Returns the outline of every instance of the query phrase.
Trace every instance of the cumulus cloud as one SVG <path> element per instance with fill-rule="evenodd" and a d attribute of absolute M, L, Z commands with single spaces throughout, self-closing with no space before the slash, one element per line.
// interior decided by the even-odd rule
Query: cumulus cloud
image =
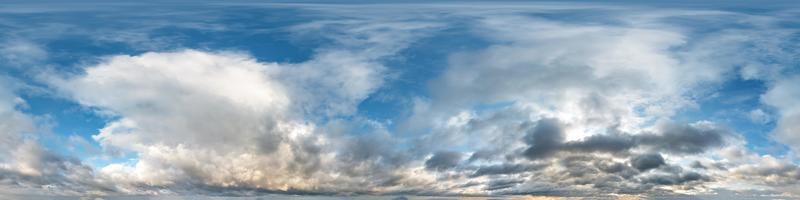
<path fill-rule="evenodd" d="M 82 104 L 112 113 L 120 119 L 110 123 L 93 137 L 105 148 L 136 152 L 139 156 L 138 161 L 132 165 L 124 164 L 113 164 L 102 168 L 102 175 L 117 182 L 127 183 L 131 185 L 169 186 L 187 183 L 220 187 L 268 188 L 278 190 L 300 189 L 308 190 L 324 178 L 309 179 L 323 166 L 331 165 L 333 153 L 323 147 L 331 141 L 316 133 L 315 125 L 302 120 L 303 110 L 287 90 L 296 88 L 280 79 L 293 75 L 282 70 L 287 66 L 260 63 L 244 55 L 233 53 L 214 53 L 186 50 L 166 53 L 150 53 L 138 56 L 124 56 L 110 57 L 108 61 L 87 69 L 85 74 L 63 79 L 57 78 L 53 80 L 60 89 L 76 99 Z M 259 166 L 272 166 L 269 171 Z"/>
<path fill-rule="evenodd" d="M 394 153 L 379 141 L 391 139 L 377 133 L 351 138 L 337 132 L 335 127 L 347 127 L 350 122 L 319 124 L 314 122 L 353 114 L 356 105 L 381 85 L 386 75 L 380 59 L 402 49 L 408 39 L 419 34 L 411 32 L 432 27 L 426 24 L 397 23 L 390 27 L 368 23 L 349 22 L 343 27 L 339 24 L 309 24 L 295 27 L 293 31 L 316 31 L 336 25 L 335 29 L 347 35 L 362 35 L 372 48 L 359 49 L 362 40 L 342 40 L 338 45 L 350 45 L 354 48 L 320 50 L 311 60 L 300 63 L 265 63 L 239 52 L 209 52 L 194 50 L 182 50 L 170 52 L 153 52 L 132 56 L 121 55 L 106 58 L 97 65 L 87 67 L 83 73 L 66 76 L 49 74 L 46 79 L 64 95 L 115 119 L 92 137 L 108 152 L 134 152 L 137 156 L 137 162 L 111 164 L 100 169 L 99 178 L 117 183 L 120 192 L 137 194 L 164 193 L 160 188 L 166 188 L 168 192 L 189 192 L 195 187 L 214 187 L 251 190 L 327 192 L 376 192 L 381 185 L 392 186 L 407 181 L 402 171 L 387 171 L 403 167 L 402 155 Z M 374 184 L 374 187 L 353 187 L 358 184 Z"/>

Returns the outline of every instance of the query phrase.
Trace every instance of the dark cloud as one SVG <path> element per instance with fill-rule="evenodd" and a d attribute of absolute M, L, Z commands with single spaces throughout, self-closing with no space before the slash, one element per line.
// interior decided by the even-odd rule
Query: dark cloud
<path fill-rule="evenodd" d="M 400 196 L 392 198 L 392 200 L 408 200 L 408 198 L 404 196 Z"/>
<path fill-rule="evenodd" d="M 643 183 L 650 183 L 660 185 L 677 185 L 695 181 L 707 181 L 711 179 L 707 176 L 703 175 L 696 172 L 686 172 L 688 173 L 672 174 L 658 174 L 643 178 Z"/>
<path fill-rule="evenodd" d="M 660 128 L 660 134 L 644 134 L 636 137 L 639 143 L 649 146 L 655 150 L 671 152 L 671 153 L 692 154 L 701 153 L 708 149 L 723 146 L 725 137 L 728 133 L 724 130 L 708 127 L 688 125 L 669 124 Z"/>
<path fill-rule="evenodd" d="M 495 156 L 499 152 L 495 152 L 487 150 L 480 150 L 473 153 L 472 154 L 468 159 L 468 162 L 471 162 L 481 160 L 489 160 Z"/>
<path fill-rule="evenodd" d="M 610 134 L 606 135 L 594 135 L 580 141 L 573 141 L 565 143 L 563 147 L 565 150 L 583 152 L 621 152 L 633 148 L 636 144 L 635 138 L 629 135 L 615 134 Z"/>
<path fill-rule="evenodd" d="M 458 152 L 450 151 L 440 151 L 435 153 L 432 157 L 425 162 L 426 169 L 433 170 L 444 170 L 452 168 L 458 165 L 461 161 L 462 157 L 462 153 Z"/>
<path fill-rule="evenodd" d="M 535 159 L 543 158 L 551 155 L 560 149 L 564 139 L 564 134 L 562 128 L 562 124 L 556 119 L 545 118 L 538 121 L 533 128 L 528 131 L 524 139 L 526 143 L 531 146 L 525 150 L 523 154 L 528 158 Z M 526 124 L 522 126 L 530 126 Z"/>
<path fill-rule="evenodd" d="M 469 176 L 472 177 L 476 177 L 488 175 L 495 175 L 516 174 L 531 171 L 537 170 L 545 167 L 541 165 L 523 164 L 515 164 L 505 163 L 503 164 L 484 166 L 479 167 L 474 173 Z"/>
<path fill-rule="evenodd" d="M 701 169 L 707 169 L 707 167 L 698 161 L 694 161 L 691 165 L 692 168 Z"/>
<path fill-rule="evenodd" d="M 595 159 L 594 166 L 601 171 L 608 174 L 612 174 L 617 177 L 621 179 L 629 179 L 639 173 L 636 169 L 624 163 L 616 162 L 611 160 Z"/>
<path fill-rule="evenodd" d="M 641 148 L 652 151 L 658 151 L 679 154 L 694 154 L 701 153 L 709 149 L 721 147 L 725 144 L 725 138 L 732 136 L 726 130 L 700 124 L 683 125 L 669 124 L 662 126 L 657 133 L 648 133 L 634 134 L 622 133 L 614 129 L 610 129 L 608 134 L 593 135 L 578 141 L 563 142 L 564 136 L 562 125 L 557 119 L 542 119 L 531 129 L 527 133 L 523 141 L 531 146 L 525 150 L 523 154 L 527 158 L 535 160 L 547 157 L 560 152 L 576 152 L 580 153 L 603 152 L 619 154 L 629 154 L 630 149 Z"/>
<path fill-rule="evenodd" d="M 630 133 L 623 132 L 612 126 L 605 134 L 598 134 L 574 141 L 565 141 L 565 125 L 557 119 L 546 118 L 535 122 L 522 123 L 519 129 L 525 133 L 523 140 L 529 146 L 517 154 L 537 163 L 547 163 L 538 168 L 517 164 L 500 164 L 478 167 L 470 177 L 531 173 L 533 177 L 544 169 L 556 170 L 557 174 L 547 174 L 541 176 L 551 176 L 542 181 L 554 183 L 567 187 L 581 185 L 590 186 L 601 191 L 619 193 L 630 193 L 655 192 L 659 185 L 681 185 L 690 189 L 694 184 L 711 180 L 710 176 L 697 172 L 685 172 L 680 166 L 668 164 L 661 153 L 682 155 L 699 153 L 724 146 L 727 139 L 734 136 L 729 132 L 704 122 L 689 124 L 668 124 L 657 126 L 654 132 Z M 476 160 L 492 154 L 486 152 L 475 152 L 472 157 Z M 612 158 L 626 158 L 628 163 L 616 161 Z M 550 168 L 555 164 L 560 167 Z M 696 163 L 695 168 L 701 166 Z"/>
<path fill-rule="evenodd" d="M 489 191 L 505 189 L 513 187 L 518 185 L 525 181 L 513 179 L 501 179 L 499 180 L 493 180 L 486 184 L 485 189 L 485 190 Z"/>
<path fill-rule="evenodd" d="M 645 155 L 640 155 L 632 158 L 631 161 L 631 165 L 635 168 L 641 171 L 644 171 L 660 167 L 661 166 L 666 164 L 664 159 L 663 158 L 660 154 L 643 154 Z"/>

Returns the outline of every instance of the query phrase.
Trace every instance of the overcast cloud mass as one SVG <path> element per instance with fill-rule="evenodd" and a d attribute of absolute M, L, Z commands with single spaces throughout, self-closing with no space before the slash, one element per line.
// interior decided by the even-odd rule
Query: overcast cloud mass
<path fill-rule="evenodd" d="M 0 5 L 0 199 L 271 199 L 294 198 L 393 199 L 478 197 L 483 198 L 585 198 L 800 199 L 800 4 L 793 2 L 728 2 L 682 3 L 496 2 L 272 3 L 245 1 L 215 1 L 159 3 L 14 1 Z"/>

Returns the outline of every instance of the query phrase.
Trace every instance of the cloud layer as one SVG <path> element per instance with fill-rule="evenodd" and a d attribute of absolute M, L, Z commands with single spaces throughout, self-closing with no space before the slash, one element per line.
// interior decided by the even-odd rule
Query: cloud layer
<path fill-rule="evenodd" d="M 0 52 L 4 70 L 0 90 L 0 194 L 44 194 L 75 196 L 155 195 L 218 195 L 247 196 L 271 193 L 339 195 L 537 195 L 562 196 L 667 195 L 718 195 L 728 191 L 777 197 L 799 197 L 800 175 L 796 154 L 800 149 L 800 101 L 796 46 L 797 30 L 783 25 L 796 22 L 796 11 L 782 11 L 760 15 L 713 9 L 659 9 L 637 6 L 576 4 L 518 4 L 514 6 L 427 4 L 391 5 L 249 5 L 256 9 L 295 8 L 297 17 L 312 19 L 268 29 L 216 20 L 240 17 L 212 12 L 238 6 L 214 4 L 203 24 L 190 18 L 198 13 L 175 14 L 176 25 L 153 24 L 124 32 L 133 38 L 108 38 L 109 34 L 92 33 L 95 42 L 121 41 L 136 51 L 107 54 L 70 65 L 79 67 L 69 71 L 48 48 L 56 47 L 36 44 L 53 36 L 46 33 L 24 40 L 9 36 Z M 315 41 L 305 60 L 296 62 L 264 60 L 246 49 L 186 48 L 192 45 L 171 45 L 151 37 L 152 31 L 172 26 L 209 32 L 238 33 L 281 32 L 296 41 Z M 36 114 L 27 102 L 38 94 L 70 103 L 105 121 L 85 145 L 99 149 L 87 158 L 56 150 L 48 139 L 59 134 L 47 114 Z M 711 115 L 691 114 L 722 106 L 770 131 L 758 134 Z M 723 88 L 745 88 L 736 82 L 754 81 L 765 88 L 752 94 L 755 104 L 725 103 L 736 99 Z M 752 146 L 759 137 L 789 150 L 766 152 Z M 469 47 L 426 46 L 449 39 Z M 467 41 L 451 39 L 468 35 Z"/>

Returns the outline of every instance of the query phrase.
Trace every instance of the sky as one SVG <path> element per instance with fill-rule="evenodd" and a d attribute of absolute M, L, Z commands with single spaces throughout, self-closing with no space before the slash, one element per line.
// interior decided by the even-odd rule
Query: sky
<path fill-rule="evenodd" d="M 204 1 L 134 2 L 88 1 L 12 1 L 0 5 L 0 199 L 334 199 L 497 198 L 528 199 L 561 198 L 800 199 L 800 5 L 789 1 L 630 2 L 546 1 L 396 1 L 281 2 L 277 1 Z"/>

